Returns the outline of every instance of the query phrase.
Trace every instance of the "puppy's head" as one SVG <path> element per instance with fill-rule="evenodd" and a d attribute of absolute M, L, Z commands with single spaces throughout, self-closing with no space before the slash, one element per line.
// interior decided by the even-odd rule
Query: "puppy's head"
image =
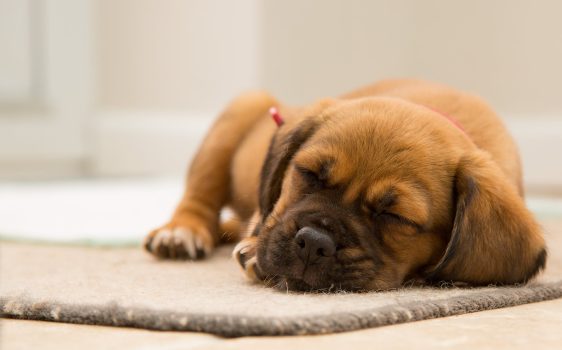
<path fill-rule="evenodd" d="M 361 100 L 338 102 L 318 115 L 306 118 L 297 125 L 284 125 L 274 137 L 262 170 L 260 189 L 260 205 L 261 219 L 253 233 L 258 236 L 257 255 L 257 270 L 260 276 L 284 288 L 304 290 L 317 289 L 332 290 L 380 290 L 398 287 L 408 279 L 461 281 L 476 284 L 525 282 L 544 266 L 546 255 L 540 230 L 513 185 L 485 152 L 478 149 L 461 131 L 431 110 L 399 100 L 375 98 Z"/>

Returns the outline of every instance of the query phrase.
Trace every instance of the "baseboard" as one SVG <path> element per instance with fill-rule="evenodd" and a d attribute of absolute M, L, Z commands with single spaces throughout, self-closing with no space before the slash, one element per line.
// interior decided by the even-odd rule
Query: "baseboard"
<path fill-rule="evenodd" d="M 95 139 L 92 162 L 92 172 L 97 175 L 154 175 L 183 173 L 215 117 L 211 115 L 165 114 L 148 114 L 113 112 L 100 116 Z M 562 192 L 562 121 L 552 118 L 518 118 L 506 119 L 507 125 L 518 143 L 524 164 L 525 183 L 528 189 L 543 193 L 551 191 Z"/>
<path fill-rule="evenodd" d="M 20 160 L 4 160 L 0 161 L 0 180 L 36 181 L 41 180 L 45 181 L 83 177 L 89 175 L 86 171 L 85 165 L 82 157 L 68 157 L 52 158 L 39 157 L 35 158 L 23 158 Z"/>
<path fill-rule="evenodd" d="M 528 192 L 535 192 L 543 194 L 551 194 L 562 193 L 562 120 L 553 117 L 545 118 L 536 118 L 528 117 L 526 118 L 514 118 L 505 120 L 508 127 L 515 139 L 521 154 L 523 165 L 524 182 Z"/>
<path fill-rule="evenodd" d="M 215 115 L 164 113 L 106 112 L 95 118 L 96 124 L 90 137 L 92 141 L 91 157 L 88 162 L 90 173 L 97 176 L 159 175 L 174 175 L 185 172 L 186 168 L 199 146 L 215 118 Z"/>

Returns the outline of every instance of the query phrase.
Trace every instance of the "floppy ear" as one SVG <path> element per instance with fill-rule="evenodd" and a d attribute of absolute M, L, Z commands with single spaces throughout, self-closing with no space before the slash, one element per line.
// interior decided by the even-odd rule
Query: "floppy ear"
<path fill-rule="evenodd" d="M 282 184 L 286 171 L 293 157 L 302 145 L 317 129 L 319 122 L 316 117 L 310 117 L 301 122 L 294 127 L 287 125 L 282 126 L 277 132 L 271 141 L 261 173 L 259 191 L 259 200 L 260 212 L 263 219 L 269 215 L 280 196 Z"/>
<path fill-rule="evenodd" d="M 482 151 L 478 151 L 460 161 L 455 179 L 456 205 L 456 212 L 450 240 L 442 258 L 430 274 L 429 280 L 461 281 L 473 284 L 509 284 L 526 282 L 544 268 L 547 254 L 541 230 L 519 195 L 514 184 L 510 183 L 500 168 L 493 162 L 488 154 Z"/>

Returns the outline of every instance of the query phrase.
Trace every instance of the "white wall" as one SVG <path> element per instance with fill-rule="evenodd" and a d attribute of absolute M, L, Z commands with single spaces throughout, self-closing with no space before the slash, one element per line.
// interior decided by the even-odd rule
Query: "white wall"
<path fill-rule="evenodd" d="M 450 1 L 446 0 L 295 0 L 273 1 L 174 0 L 163 2 L 156 0 L 103 0 L 98 3 L 99 78 L 99 102 L 101 108 L 110 108 L 213 111 L 241 89 L 261 87 L 271 90 L 289 103 L 305 103 L 315 98 L 336 94 L 381 78 L 411 76 L 442 81 L 480 94 L 499 110 L 509 115 L 562 116 L 562 91 L 559 87 L 562 77 L 562 20 L 562 2 L 554 0 L 521 1 L 505 0 Z"/>
<path fill-rule="evenodd" d="M 44 115 L 65 116 L 53 124 L 50 119 L 41 119 L 46 128 L 36 128 L 36 134 L 49 127 L 64 131 L 64 135 L 38 148 L 25 139 L 29 126 L 21 122 L 6 103 L 0 102 L 0 124 L 6 132 L 5 144 L 20 146 L 0 148 L 0 175 L 26 173 L 31 177 L 39 175 L 25 167 L 48 169 L 54 162 L 48 155 L 58 151 L 58 159 L 66 157 L 84 175 L 129 175 L 183 172 L 205 129 L 230 98 L 246 88 L 266 88 L 287 103 L 300 104 L 322 96 L 334 95 L 381 78 L 411 76 L 441 81 L 482 95 L 507 119 L 521 143 L 531 184 L 562 184 L 562 163 L 545 157 L 562 140 L 562 91 L 559 87 L 562 80 L 562 22 L 558 18 L 562 10 L 562 2 L 551 0 L 526 1 L 368 0 L 233 0 L 73 0 L 74 12 L 61 10 L 72 8 L 59 0 L 48 0 L 47 22 L 52 28 L 41 33 L 52 42 L 45 42 L 41 52 L 53 68 L 42 83 L 55 93 L 57 103 Z M 11 68 L 18 68 L 0 59 L 0 71 L 26 75 Z M 19 151 L 26 149 L 25 165 L 12 163 L 21 159 Z M 0 50 L 8 50 L 10 46 L 0 41 Z M 0 39 L 15 38 L 19 36 L 0 35 Z M 50 174 L 65 174 L 65 169 Z"/>
<path fill-rule="evenodd" d="M 337 93 L 381 78 L 407 76 L 436 80 L 478 93 L 507 116 L 562 116 L 562 22 L 560 18 L 562 2 L 551 0 L 525 1 L 499 0 L 490 1 L 404 0 L 385 1 L 357 0 L 346 1 L 334 0 L 285 1 L 265 1 L 264 15 L 267 24 L 264 28 L 264 85 L 289 101 L 304 102 L 319 96 Z"/>
<path fill-rule="evenodd" d="M 164 2 L 159 0 L 103 0 L 98 2 L 98 30 L 97 35 L 99 66 L 99 104 L 101 109 L 125 109 L 167 111 L 215 112 L 239 91 L 260 86 L 261 54 L 258 38 L 261 29 L 259 0 L 239 0 L 235 1 L 213 0 L 168 0 Z"/>
<path fill-rule="evenodd" d="M 520 143 L 526 166 L 527 184 L 536 187 L 562 183 L 562 167 L 544 157 L 552 148 L 561 147 L 562 127 L 556 120 L 562 118 L 562 68 L 562 22 L 557 18 L 562 11 L 562 2 L 545 0 L 533 1 L 511 1 L 381 0 L 187 1 L 170 1 L 164 6 L 156 0 L 107 1 L 99 4 L 100 108 L 103 113 L 96 157 L 93 166 L 94 172 L 104 174 L 182 172 L 201 138 L 201 133 L 228 100 L 244 88 L 266 88 L 287 103 L 301 104 L 323 96 L 334 95 L 378 79 L 409 76 L 436 80 L 474 92 L 484 97 L 504 116 Z"/>

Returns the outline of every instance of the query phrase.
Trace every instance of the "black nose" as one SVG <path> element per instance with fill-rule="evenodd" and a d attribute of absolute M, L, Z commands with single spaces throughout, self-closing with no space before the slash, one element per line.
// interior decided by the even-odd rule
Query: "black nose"
<path fill-rule="evenodd" d="M 335 244 L 331 237 L 327 235 L 327 234 L 309 227 L 304 227 L 298 231 L 295 237 L 295 241 L 297 245 L 297 254 L 304 263 L 313 263 L 323 257 L 331 257 L 335 254 L 336 248 Z"/>

